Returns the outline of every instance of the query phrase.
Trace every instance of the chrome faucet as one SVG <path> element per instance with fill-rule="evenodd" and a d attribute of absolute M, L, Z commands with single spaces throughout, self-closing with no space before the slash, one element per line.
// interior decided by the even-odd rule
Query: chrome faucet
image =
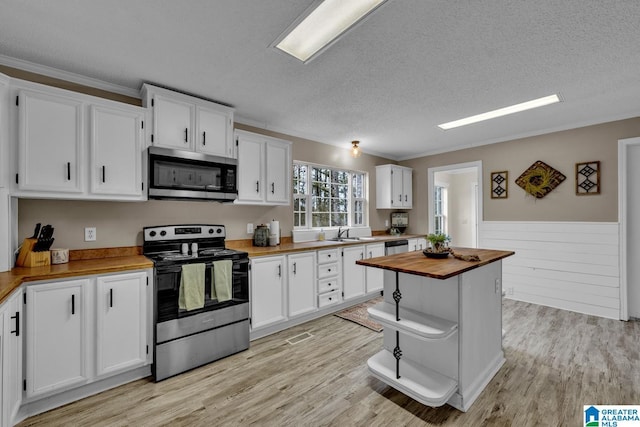
<path fill-rule="evenodd" d="M 346 231 L 346 238 L 349 238 L 349 229 L 342 230 L 342 227 L 339 227 L 337 239 L 341 239 L 344 232 Z"/>

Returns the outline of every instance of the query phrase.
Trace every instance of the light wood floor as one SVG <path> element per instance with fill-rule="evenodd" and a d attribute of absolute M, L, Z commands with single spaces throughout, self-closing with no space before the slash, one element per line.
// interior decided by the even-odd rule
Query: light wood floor
<path fill-rule="evenodd" d="M 253 342 L 249 350 L 159 383 L 140 380 L 26 420 L 21 426 L 226 426 L 243 425 L 278 426 L 390 426 L 529 426 L 546 425 L 557 426 L 582 425 L 583 404 L 640 404 L 640 322 L 624 322 L 593 317 L 505 299 L 503 319 L 507 334 L 504 340 L 506 363 L 466 414 L 446 405 L 440 408 L 425 407 L 370 376 L 365 361 L 381 348 L 383 335 L 331 315 Z M 293 346 L 285 340 L 306 331 L 314 336 Z"/>

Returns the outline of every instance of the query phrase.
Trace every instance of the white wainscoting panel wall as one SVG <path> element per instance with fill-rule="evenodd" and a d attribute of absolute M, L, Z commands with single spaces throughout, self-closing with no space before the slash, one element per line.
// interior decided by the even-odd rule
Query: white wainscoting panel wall
<path fill-rule="evenodd" d="M 483 248 L 515 251 L 516 255 L 503 259 L 503 288 L 507 298 L 614 319 L 620 319 L 619 223 L 605 222 L 550 222 L 488 221 L 479 225 L 479 247 Z"/>

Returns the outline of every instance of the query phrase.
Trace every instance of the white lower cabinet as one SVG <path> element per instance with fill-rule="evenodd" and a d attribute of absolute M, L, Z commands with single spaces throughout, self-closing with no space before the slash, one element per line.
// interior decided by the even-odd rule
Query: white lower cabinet
<path fill-rule="evenodd" d="M 384 285 L 384 270 L 370 267 L 365 267 L 365 274 L 366 292 L 369 293 L 382 290 Z M 365 257 L 366 259 L 384 256 L 385 254 L 385 247 L 384 243 L 379 243 L 377 244 L 370 244 L 365 246 Z"/>
<path fill-rule="evenodd" d="M 303 253 L 292 254 L 287 256 L 288 266 L 288 311 L 289 317 L 292 317 L 314 311 L 316 309 L 315 272 L 315 252 L 305 252 Z"/>
<path fill-rule="evenodd" d="M 318 307 L 322 308 L 342 301 L 341 288 L 340 251 L 336 248 L 331 249 L 321 250 L 317 252 L 317 281 Z"/>
<path fill-rule="evenodd" d="M 356 261 L 364 259 L 365 248 L 362 244 L 357 246 L 347 246 L 342 249 L 342 261 L 343 283 L 343 298 L 346 300 L 360 296 L 365 294 L 365 280 L 364 267 L 356 264 Z"/>
<path fill-rule="evenodd" d="M 146 273 L 131 273 L 121 275 L 98 277 L 96 290 L 97 350 L 96 375 L 101 376 L 119 372 L 128 369 L 144 365 L 147 360 L 147 344 L 146 340 L 147 322 Z"/>
<path fill-rule="evenodd" d="M 408 240 L 408 251 L 410 252 L 412 251 L 423 250 L 427 249 L 427 242 L 425 238 L 411 238 L 409 239 Z"/>
<path fill-rule="evenodd" d="M 252 329 L 256 329 L 280 322 L 286 320 L 285 291 L 286 290 L 284 281 L 285 269 L 285 256 L 270 256 L 251 259 L 251 325 Z"/>
<path fill-rule="evenodd" d="M 3 426 L 11 425 L 17 414 L 22 400 L 22 344 L 24 335 L 22 309 L 22 290 L 20 289 L 13 293 L 3 305 L 0 315 L 0 331 L 1 337 L 0 366 L 2 371 L 1 406 L 0 411 L 2 415 L 0 422 Z"/>
<path fill-rule="evenodd" d="M 77 279 L 34 284 L 26 286 L 26 371 L 26 398 L 33 401 L 42 397 L 90 383 L 111 375 L 148 364 L 147 348 L 150 324 L 147 304 L 150 294 L 146 270 L 120 274 L 93 276 Z"/>
<path fill-rule="evenodd" d="M 27 398 L 56 390 L 67 388 L 88 382 L 89 376 L 87 367 L 89 299 L 88 290 L 90 279 L 81 279 L 27 286 L 27 292 L 26 390 Z"/>

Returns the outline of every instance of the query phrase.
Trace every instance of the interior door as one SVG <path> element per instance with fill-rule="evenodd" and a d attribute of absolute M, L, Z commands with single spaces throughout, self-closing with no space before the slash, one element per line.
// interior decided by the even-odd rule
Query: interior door
<path fill-rule="evenodd" d="M 640 265 L 637 261 L 640 257 L 640 209 L 640 194 L 637 190 L 637 183 L 640 183 L 640 170 L 637 166 L 640 162 L 640 138 L 624 139 L 620 157 L 621 163 L 620 168 L 624 171 L 621 177 L 621 186 L 620 204 L 623 211 L 620 213 L 623 236 L 623 247 L 621 251 L 622 263 L 622 272 L 623 281 L 626 275 L 627 301 L 627 317 L 622 308 L 621 318 L 625 319 L 629 317 L 640 318 Z M 624 301 L 624 295 L 621 295 L 621 300 Z M 624 282 L 622 288 L 624 293 Z"/>

